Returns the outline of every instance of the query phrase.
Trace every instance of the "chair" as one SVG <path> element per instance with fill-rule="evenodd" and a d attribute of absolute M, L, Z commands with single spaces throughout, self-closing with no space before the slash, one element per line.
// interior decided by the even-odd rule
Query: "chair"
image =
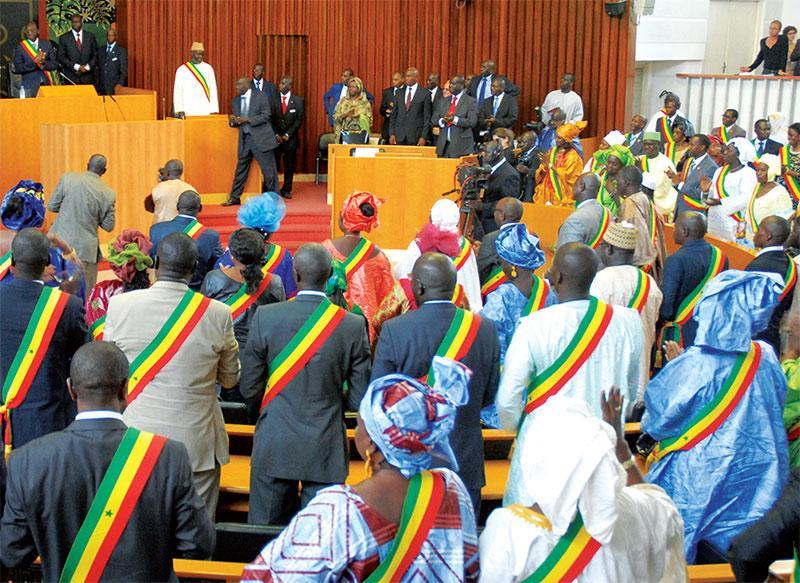
<path fill-rule="evenodd" d="M 278 536 L 284 528 L 283 526 L 271 526 L 220 522 L 215 524 L 216 536 L 216 546 L 211 560 L 218 561 L 248 563 L 255 559 L 266 544 Z"/>
<path fill-rule="evenodd" d="M 224 422 L 227 424 L 248 424 L 248 412 L 246 404 L 237 402 L 220 401 L 220 406 L 222 411 Z"/>
<path fill-rule="evenodd" d="M 318 151 L 316 157 L 316 165 L 315 184 L 320 184 L 320 163 L 324 161 L 327 165 L 328 159 L 328 145 L 335 143 L 335 134 L 333 132 L 320 134 L 318 141 Z"/>

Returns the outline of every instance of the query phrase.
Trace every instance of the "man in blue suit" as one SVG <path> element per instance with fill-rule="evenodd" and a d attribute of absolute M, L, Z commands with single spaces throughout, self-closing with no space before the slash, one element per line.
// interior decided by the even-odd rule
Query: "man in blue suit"
<path fill-rule="evenodd" d="M 251 90 L 255 91 L 259 91 L 265 94 L 268 98 L 270 100 L 277 95 L 277 89 L 274 83 L 264 78 L 265 66 L 261 63 L 256 63 L 253 68 L 250 86 Z"/>
<path fill-rule="evenodd" d="M 156 223 L 150 227 L 150 238 L 152 243 L 151 256 L 156 259 L 159 242 L 172 232 L 186 232 L 195 240 L 198 250 L 198 262 L 189 285 L 192 290 L 199 291 L 205 276 L 214 266 L 223 253 L 219 233 L 212 229 L 206 228 L 199 224 L 199 231 L 195 232 L 187 232 L 187 228 L 191 231 L 195 224 L 198 214 L 203 210 L 199 193 L 189 190 L 184 192 L 179 196 L 177 206 L 179 215 L 171 221 Z"/>
<path fill-rule="evenodd" d="M 328 118 L 330 127 L 334 126 L 333 113 L 335 108 L 341 98 L 345 95 L 347 85 L 351 78 L 355 76 L 353 70 L 348 68 L 343 71 L 341 78 L 341 82 L 333 84 L 323 96 L 323 102 Z M 372 104 L 375 101 L 373 95 L 365 88 L 368 101 Z"/>
<path fill-rule="evenodd" d="M 701 200 L 701 191 L 700 184 L 703 177 L 711 180 L 718 166 L 707 153 L 711 143 L 709 138 L 704 134 L 695 134 L 691 139 L 688 153 L 690 157 L 686 162 L 687 168 L 686 173 L 678 174 L 668 169 L 666 172 L 676 189 L 678 193 L 674 216 L 678 216 L 682 212 L 692 210 L 702 210 L 704 206 Z"/>
<path fill-rule="evenodd" d="M 21 87 L 25 89 L 25 97 L 35 97 L 41 85 L 53 85 L 58 76 L 57 69 L 58 65 L 56 53 L 51 43 L 47 40 L 39 39 L 39 30 L 37 24 L 31 20 L 25 27 L 25 40 L 21 41 L 14 51 L 12 65 L 12 70 L 22 76 Z"/>

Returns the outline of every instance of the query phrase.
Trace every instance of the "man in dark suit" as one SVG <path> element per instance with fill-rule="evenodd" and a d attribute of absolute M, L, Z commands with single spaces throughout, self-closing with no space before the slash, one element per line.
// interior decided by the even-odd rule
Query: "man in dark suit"
<path fill-rule="evenodd" d="M 368 385 L 370 370 L 370 349 L 366 323 L 362 317 L 346 312 L 334 330 L 283 389 L 272 395 L 262 410 L 256 426 L 251 463 L 250 499 L 248 521 L 255 524 L 286 524 L 298 508 L 298 481 L 303 485 L 299 505 L 304 507 L 321 489 L 335 483 L 343 483 L 347 477 L 349 461 L 344 422 L 344 407 L 356 411 Z M 320 244 L 307 244 L 300 247 L 294 257 L 294 273 L 299 291 L 294 301 L 264 306 L 258 309 L 250 326 L 247 344 L 241 356 L 242 372 L 239 389 L 244 398 L 263 398 L 264 389 L 271 374 L 275 373 L 275 360 L 293 340 L 322 302 L 329 302 L 323 290 L 332 272 L 330 253 Z"/>
<path fill-rule="evenodd" d="M 278 92 L 274 83 L 263 78 L 265 69 L 264 65 L 260 63 L 256 63 L 253 68 L 252 75 L 252 79 L 249 87 L 254 91 L 258 91 L 264 93 L 270 100 L 277 95 Z"/>
<path fill-rule="evenodd" d="M 755 138 L 752 142 L 756 150 L 757 159 L 764 154 L 771 154 L 779 156 L 782 145 L 778 142 L 770 138 L 771 132 L 771 125 L 768 120 L 763 118 L 755 121 L 754 128 Z"/>
<path fill-rule="evenodd" d="M 509 197 L 520 198 L 521 186 L 520 175 L 507 160 L 504 155 L 502 146 L 497 140 L 486 145 L 483 161 L 492 168 L 482 200 L 469 201 L 467 204 L 473 209 L 478 211 L 481 222 L 483 233 L 489 233 L 497 230 L 498 226 L 494 218 L 494 213 L 497 202 L 503 198 Z"/>
<path fill-rule="evenodd" d="M 629 132 L 625 136 L 626 140 L 625 144 L 631 151 L 634 156 L 640 156 L 644 154 L 644 138 L 645 128 L 648 122 L 647 118 L 639 114 L 634 114 L 631 119 Z"/>
<path fill-rule="evenodd" d="M 656 131 L 660 134 L 662 149 L 667 140 L 661 121 L 661 117 L 666 117 L 668 126 L 670 129 L 677 123 L 681 123 L 688 128 L 688 120 L 678 113 L 681 106 L 680 98 L 676 94 L 667 92 L 664 96 L 664 106 L 662 110 L 652 117 L 650 122 L 646 131 Z"/>
<path fill-rule="evenodd" d="M 69 363 L 77 349 L 87 341 L 87 330 L 82 303 L 75 296 L 67 296 L 66 306 L 58 320 L 55 330 L 28 390 L 20 404 L 17 400 L 23 393 L 11 402 L 9 414 L 1 423 L 3 435 L 11 437 L 11 446 L 18 448 L 34 439 L 55 431 L 60 431 L 72 422 L 76 412 L 67 392 L 66 382 L 69 375 Z M 18 231 L 12 243 L 14 280 L 0 287 L 0 313 L 2 317 L 2 333 L 0 337 L 0 375 L 4 381 L 9 375 L 16 355 L 21 346 L 38 301 L 44 291 L 42 280 L 45 269 L 50 264 L 50 244 L 46 236 L 36 229 L 29 228 Z M 6 434 L 9 417 L 11 421 L 11 431 Z"/>
<path fill-rule="evenodd" d="M 678 193 L 675 210 L 675 216 L 686 210 L 696 210 L 695 207 L 702 206 L 701 197 L 701 178 L 711 180 L 718 166 L 707 153 L 711 143 L 709 138 L 703 134 L 696 134 L 691 138 L 688 154 L 691 158 L 686 161 L 688 169 L 683 180 L 684 173 L 678 174 L 668 169 L 665 171 L 671 180 Z"/>
<path fill-rule="evenodd" d="M 128 73 L 127 68 L 127 50 L 117 44 L 117 30 L 111 27 L 107 32 L 107 45 L 98 51 L 98 71 L 99 75 L 98 84 L 98 93 L 102 95 L 114 95 L 116 85 L 125 86 L 127 82 L 127 77 Z"/>
<path fill-rule="evenodd" d="M 95 85 L 95 71 L 97 63 L 97 43 L 94 35 L 82 29 L 83 20 L 82 16 L 76 14 L 71 16 L 71 30 L 59 37 L 58 59 L 65 76 L 76 84 Z"/>
<path fill-rule="evenodd" d="M 433 113 L 431 124 L 441 128 L 437 140 L 437 153 L 438 157 L 455 158 L 472 154 L 475 148 L 473 130 L 477 123 L 477 104 L 474 98 L 466 94 L 464 87 L 464 77 L 456 74 L 451 81 L 451 89 L 452 97 L 448 100 L 440 100 L 436 109 Z"/>
<path fill-rule="evenodd" d="M 390 132 L 390 119 L 396 98 L 397 94 L 402 91 L 403 83 L 403 75 L 399 72 L 395 72 L 392 77 L 392 82 L 390 87 L 383 89 L 380 103 L 379 112 L 382 118 L 381 139 L 382 143 L 388 143 Z"/>
<path fill-rule="evenodd" d="M 50 42 L 39 38 L 39 30 L 37 24 L 31 20 L 25 27 L 25 38 L 14 50 L 12 65 L 13 72 L 21 75 L 21 87 L 25 89 L 25 97 L 35 97 L 41 85 L 46 86 L 56 84 L 58 77 L 58 65 L 56 52 Z"/>
<path fill-rule="evenodd" d="M 87 571 L 71 568 L 70 549 L 79 550 L 81 542 L 77 536 L 83 524 L 98 520 L 94 512 L 113 519 L 112 501 L 99 508 L 95 502 L 104 498 L 99 488 L 113 475 L 115 454 L 137 435 L 123 423 L 121 413 L 126 404 L 129 364 L 124 353 L 112 343 L 94 341 L 77 351 L 71 363 L 69 393 L 77 402 L 78 416 L 68 428 L 44 437 L 13 453 L 9 460 L 7 497 L 0 530 L 0 559 L 9 568 L 28 566 L 40 556 L 44 580 L 56 581 L 66 573 L 65 580 L 85 580 Z M 210 556 L 214 543 L 214 527 L 194 489 L 188 453 L 182 444 L 156 436 L 153 440 L 157 457 L 129 517 L 97 578 L 109 581 L 157 581 L 176 580 L 172 561 L 174 556 L 201 559 Z M 109 483 L 120 484 L 119 478 Z"/>
<path fill-rule="evenodd" d="M 179 196 L 177 205 L 178 213 L 177 217 L 172 220 L 153 224 L 150 229 L 150 238 L 153 246 L 150 253 L 154 260 L 157 258 L 158 244 L 168 235 L 175 232 L 184 232 L 189 225 L 193 224 L 202 209 L 202 204 L 199 194 L 193 191 L 186 191 Z M 198 256 L 196 268 L 189 285 L 192 290 L 199 291 L 206 274 L 213 269 L 216 262 L 221 256 L 223 252 L 219 233 L 212 229 L 201 227 L 199 234 L 191 235 L 197 244 Z"/>
<path fill-rule="evenodd" d="M 794 260 L 785 251 L 783 246 L 789 236 L 791 230 L 789 221 L 781 217 L 773 215 L 762 220 L 754 236 L 753 243 L 759 251 L 757 256 L 746 266 L 745 271 L 759 271 L 777 274 L 786 283 L 786 277 L 788 273 L 789 263 Z M 797 285 L 796 283 L 773 310 L 767 329 L 759 333 L 756 337 L 771 344 L 775 350 L 775 354 L 780 354 L 780 335 L 779 331 L 781 320 L 792 304 Z"/>
<path fill-rule="evenodd" d="M 302 98 L 292 93 L 292 85 L 293 81 L 291 77 L 285 76 L 280 81 L 279 94 L 273 98 L 272 107 L 272 121 L 273 129 L 279 144 L 275 151 L 276 161 L 281 158 L 284 175 L 284 181 L 279 194 L 288 199 L 292 198 L 293 177 L 295 172 L 297 153 L 299 146 L 299 133 L 304 117 L 304 103 Z"/>
<path fill-rule="evenodd" d="M 392 373 L 403 373 L 418 379 L 424 377 L 458 310 L 451 300 L 457 277 L 455 266 L 448 256 L 438 253 L 425 253 L 415 263 L 411 277 L 412 292 L 419 309 L 389 320 L 384 324 L 376 350 L 372 374 L 373 379 Z M 480 420 L 480 409 L 494 402 L 499 376 L 499 343 L 494 324 L 488 318 L 480 318 L 477 334 L 466 356 L 460 360 L 474 372 L 469 384 L 469 402 L 458 409 L 455 425 L 449 439 L 459 465 L 459 475 L 467 488 L 478 517 L 480 505 L 480 491 L 485 483 L 483 444 Z"/>
<path fill-rule="evenodd" d="M 504 92 L 513 97 L 518 97 L 520 94 L 520 89 L 507 78 L 501 75 L 496 75 L 495 71 L 496 63 L 491 60 L 487 60 L 481 63 L 481 67 L 480 74 L 473 76 L 468 85 L 467 90 L 468 94 L 477 100 L 478 104 L 482 104 L 483 100 L 491 97 L 491 89 L 492 83 L 495 78 L 503 78 L 506 84 Z"/>
<path fill-rule="evenodd" d="M 389 143 L 393 145 L 411 145 L 424 146 L 430 129 L 432 105 L 429 92 L 420 87 L 418 80 L 419 73 L 416 68 L 411 67 L 405 71 L 405 86 L 398 94 L 395 100 L 390 119 L 390 134 Z"/>
<path fill-rule="evenodd" d="M 323 102 L 330 126 L 334 126 L 333 113 L 335 108 L 339 101 L 347 93 L 347 86 L 351 78 L 355 76 L 353 70 L 348 68 L 343 71 L 341 78 L 341 82 L 333 84 L 323 96 Z M 374 101 L 374 97 L 366 88 L 364 90 L 371 105 Z"/>
<path fill-rule="evenodd" d="M 500 266 L 500 259 L 495 246 L 496 239 L 500 232 L 506 227 L 520 222 L 523 215 L 523 206 L 519 199 L 512 197 L 505 197 L 498 201 L 494 210 L 494 219 L 499 229 L 487 233 L 483 238 L 476 257 L 481 285 L 483 285 L 494 270 Z"/>
<path fill-rule="evenodd" d="M 229 116 L 229 125 L 238 129 L 238 160 L 234 175 L 231 192 L 228 199 L 222 206 L 239 205 L 249 173 L 252 159 L 255 158 L 262 172 L 262 192 L 274 192 L 278 190 L 278 179 L 274 152 L 278 144 L 271 122 L 272 111 L 266 94 L 250 89 L 250 79 L 243 77 L 236 81 L 238 96 L 233 98 L 232 105 L 233 114 Z"/>
<path fill-rule="evenodd" d="M 532 202 L 535 188 L 535 175 L 540 163 L 536 148 L 537 135 L 533 130 L 528 130 L 521 135 L 518 140 L 518 148 L 521 150 L 518 159 L 516 169 L 520 173 L 521 181 L 522 200 L 525 202 Z"/>
<path fill-rule="evenodd" d="M 437 100 L 443 97 L 442 89 L 440 86 L 440 75 L 437 73 L 432 73 L 428 75 L 427 82 L 427 88 L 430 93 L 432 106 L 435 105 Z"/>
<path fill-rule="evenodd" d="M 711 134 L 721 139 L 724 144 L 734 138 L 741 137 L 746 137 L 746 133 L 744 129 L 740 127 L 737 123 L 739 116 L 738 110 L 732 109 L 727 109 L 723 112 L 722 119 L 722 125 L 712 129 Z M 722 135 L 723 127 L 725 130 L 726 136 Z"/>
<path fill-rule="evenodd" d="M 492 96 L 484 100 L 479 107 L 478 120 L 478 135 L 475 140 L 486 141 L 491 139 L 492 131 L 497 128 L 513 128 L 518 118 L 518 108 L 517 99 L 505 93 L 506 82 L 504 78 L 494 77 L 491 88 Z"/>

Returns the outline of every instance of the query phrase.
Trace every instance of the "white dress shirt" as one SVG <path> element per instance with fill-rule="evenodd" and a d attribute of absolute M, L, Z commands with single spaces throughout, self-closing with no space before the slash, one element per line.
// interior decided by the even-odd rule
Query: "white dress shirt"
<path fill-rule="evenodd" d="M 191 71 L 183 64 L 176 69 L 173 94 L 173 108 L 175 112 L 184 112 L 186 116 L 201 116 L 219 113 L 218 94 L 214 70 L 208 63 L 203 62 L 196 65 L 209 86 L 210 98 L 206 97 L 204 89 Z"/>
<path fill-rule="evenodd" d="M 411 86 L 406 86 L 403 98 L 403 106 L 407 102 L 412 102 L 418 87 L 418 84 L 415 84 Z M 410 97 L 409 95 L 410 92 Z"/>
<path fill-rule="evenodd" d="M 116 411 L 104 410 L 94 410 L 92 411 L 87 411 L 79 413 L 75 416 L 75 421 L 86 420 L 109 419 L 115 419 L 124 423 L 124 419 L 121 413 Z"/>
<path fill-rule="evenodd" d="M 550 111 L 556 108 L 561 109 L 566 115 L 566 123 L 574 123 L 583 119 L 584 113 L 582 101 L 580 96 L 576 92 L 572 91 L 565 93 L 559 89 L 549 92 L 541 107 L 542 122 L 547 124 L 551 117 Z"/>

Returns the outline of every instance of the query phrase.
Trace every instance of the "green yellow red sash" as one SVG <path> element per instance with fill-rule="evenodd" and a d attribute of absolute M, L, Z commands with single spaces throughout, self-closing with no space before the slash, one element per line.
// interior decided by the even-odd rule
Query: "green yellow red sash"
<path fill-rule="evenodd" d="M 781 302 L 792 290 L 795 286 L 797 281 L 797 267 L 795 261 L 790 257 L 788 257 L 788 265 L 787 270 L 784 276 L 784 287 L 780 296 L 777 302 Z"/>
<path fill-rule="evenodd" d="M 590 297 L 587 311 L 580 323 L 573 337 L 563 352 L 555 361 L 532 380 L 527 391 L 525 412 L 530 413 L 543 404 L 551 397 L 559 392 L 563 387 L 577 372 L 589 358 L 601 340 L 611 321 L 613 313 L 612 307 L 594 297 Z"/>
<path fill-rule="evenodd" d="M 657 212 L 653 201 L 648 198 L 648 202 L 650 207 L 648 226 L 650 235 L 651 243 L 655 246 L 657 246 L 658 227 L 657 224 Z"/>
<path fill-rule="evenodd" d="M 800 201 L 800 179 L 792 176 L 787 173 L 782 175 L 787 189 L 793 198 L 795 202 Z M 790 146 L 787 144 L 781 148 L 780 155 L 781 165 L 789 169 L 790 155 Z"/>
<path fill-rule="evenodd" d="M 369 583 L 388 581 L 400 581 L 407 572 L 417 557 L 434 524 L 446 492 L 445 480 L 440 472 L 424 470 L 411 478 L 403 505 L 401 517 L 396 535 L 388 554 L 375 570 L 365 581 Z"/>
<path fill-rule="evenodd" d="M 664 153 L 672 160 L 673 164 L 677 163 L 675 159 L 677 149 L 675 143 L 675 139 L 669 124 L 669 120 L 666 113 L 662 110 L 663 115 L 659 120 L 659 126 L 665 142 L 664 145 Z"/>
<path fill-rule="evenodd" d="M 639 160 L 641 170 L 644 172 L 648 172 L 650 171 L 649 164 L 649 160 L 647 156 L 646 155 L 642 155 L 642 156 Z"/>
<path fill-rule="evenodd" d="M 269 251 L 267 252 L 266 263 L 262 268 L 262 272 L 274 273 L 275 269 L 279 266 L 287 252 L 283 247 L 271 242 Z"/>
<path fill-rule="evenodd" d="M 371 256 L 375 248 L 375 244 L 362 236 L 356 246 L 343 263 L 346 277 L 350 277 L 350 275 L 358 270 Z"/>
<path fill-rule="evenodd" d="M 600 225 L 598 231 L 588 245 L 595 249 L 598 247 L 602 240 L 608 228 L 610 220 L 610 213 L 608 209 L 604 206 L 602 206 L 603 215 L 601 219 Z"/>
<path fill-rule="evenodd" d="M 210 88 L 205 78 L 197 66 L 190 61 L 185 63 L 185 65 L 187 68 L 201 85 L 208 101 L 210 102 L 211 100 Z"/>
<path fill-rule="evenodd" d="M 723 385 L 711 401 L 698 411 L 682 432 L 678 436 L 658 442 L 649 459 L 650 463 L 656 462 L 672 452 L 689 450 L 709 436 L 722 425 L 739 403 L 755 377 L 761 360 L 762 352 L 760 345 L 755 342 L 751 342 L 749 351 L 738 356 L 731 371 L 727 377 Z"/>
<path fill-rule="evenodd" d="M 98 341 L 102 341 L 105 325 L 107 315 L 105 314 L 94 321 L 90 328 L 91 333 L 94 340 Z"/>
<path fill-rule="evenodd" d="M 794 441 L 800 438 L 800 420 L 798 420 L 788 429 L 787 433 L 787 437 L 788 441 Z"/>
<path fill-rule="evenodd" d="M 725 165 L 720 171 L 715 182 L 715 186 L 721 200 L 731 197 L 725 186 L 725 180 L 730 171 L 730 165 Z M 741 223 L 745 221 L 740 211 L 730 215 L 737 223 Z"/>
<path fill-rule="evenodd" d="M 183 297 L 152 341 L 132 362 L 129 369 L 130 380 L 128 390 L 128 403 L 132 403 L 178 351 L 202 318 L 211 303 L 210 299 L 189 289 L 185 293 Z"/>
<path fill-rule="evenodd" d="M 10 270 L 12 263 L 12 254 L 10 250 L 9 252 L 4 255 L 0 259 L 0 280 L 4 279 Z"/>
<path fill-rule="evenodd" d="M 465 292 L 464 287 L 460 284 L 456 283 L 451 300 L 454 304 L 458 307 L 462 306 L 464 302 Z M 413 294 L 411 297 L 413 298 Z"/>
<path fill-rule="evenodd" d="M 727 144 L 730 139 L 727 129 L 724 125 L 720 125 L 720 137 L 722 141 L 723 144 Z"/>
<path fill-rule="evenodd" d="M 468 259 L 472 250 L 472 248 L 469 242 L 465 237 L 461 237 L 460 242 L 460 248 L 459 253 L 453 260 L 456 267 L 457 271 L 461 269 L 464 266 Z"/>
<path fill-rule="evenodd" d="M 549 285 L 539 276 L 533 275 L 533 282 L 531 290 L 531 294 L 522 312 L 522 316 L 527 316 L 545 307 L 547 298 L 549 294 Z"/>
<path fill-rule="evenodd" d="M 480 317 L 467 310 L 457 308 L 449 327 L 434 355 L 458 361 L 466 357 L 474 342 L 480 325 Z M 427 374 L 423 381 L 432 386 L 436 380 L 432 364 Z"/>
<path fill-rule="evenodd" d="M 246 312 L 251 305 L 267 290 L 272 279 L 272 275 L 262 267 L 263 277 L 257 288 L 251 295 L 246 292 L 247 285 L 243 284 L 237 292 L 224 302 L 231 309 L 232 319 L 237 320 L 242 314 Z"/>
<path fill-rule="evenodd" d="M 556 171 L 557 148 L 553 147 L 550 151 L 549 156 L 548 177 L 558 202 L 563 200 L 563 193 L 559 183 Z"/>
<path fill-rule="evenodd" d="M 286 345 L 270 363 L 269 367 L 270 373 L 261 405 L 262 409 L 284 389 L 317 352 L 332 334 L 344 317 L 347 312 L 325 299 L 324 299 Z"/>
<path fill-rule="evenodd" d="M 205 228 L 195 217 L 182 231 L 189 236 L 194 240 L 197 240 L 205 229 Z"/>
<path fill-rule="evenodd" d="M 748 205 L 748 219 L 750 223 L 753 233 L 755 233 L 758 229 L 759 223 L 756 218 L 755 213 L 755 204 L 759 190 L 761 185 L 757 184 L 750 198 Z"/>
<path fill-rule="evenodd" d="M 497 266 L 492 270 L 487 279 L 481 288 L 481 294 L 484 299 L 491 293 L 504 283 L 508 282 L 508 279 L 500 266 Z"/>
<path fill-rule="evenodd" d="M 637 284 L 633 295 L 628 305 L 629 308 L 635 309 L 640 313 L 642 312 L 648 299 L 651 287 L 650 277 L 643 270 L 637 269 Z"/>
<path fill-rule="evenodd" d="M 32 42 L 25 38 L 20 44 L 25 52 L 31 58 L 45 76 L 49 85 L 57 85 L 57 78 L 53 72 L 46 70 L 42 64 L 35 62 L 38 52 L 37 48 Z"/>
<path fill-rule="evenodd" d="M 551 583 L 570 582 L 576 580 L 600 548 L 601 544 L 588 533 L 579 512 L 564 534 L 544 561 L 531 575 L 524 579 L 524 583 Z"/>
<path fill-rule="evenodd" d="M 0 404 L 0 415 L 6 419 L 5 436 L 6 452 L 10 452 L 11 444 L 11 411 L 19 406 L 24 400 L 30 387 L 38 372 L 68 301 L 69 295 L 54 288 L 43 286 L 42 292 L 37 301 L 20 344 L 3 381 L 2 390 L 2 404 Z"/>
<path fill-rule="evenodd" d="M 708 206 L 701 202 L 684 193 L 682 195 L 683 200 L 692 210 L 704 212 L 708 210 Z"/>
<path fill-rule="evenodd" d="M 599 162 L 596 158 L 592 157 L 590 161 L 590 172 L 597 174 L 604 169 L 604 165 Z"/>
<path fill-rule="evenodd" d="M 144 488 L 148 481 L 166 441 L 166 438 L 128 427 L 100 483 L 84 520 L 73 542 L 63 567 L 59 581 L 64 583 L 75 581 L 94 583 L 100 580 L 107 563 L 127 525 Z"/>

